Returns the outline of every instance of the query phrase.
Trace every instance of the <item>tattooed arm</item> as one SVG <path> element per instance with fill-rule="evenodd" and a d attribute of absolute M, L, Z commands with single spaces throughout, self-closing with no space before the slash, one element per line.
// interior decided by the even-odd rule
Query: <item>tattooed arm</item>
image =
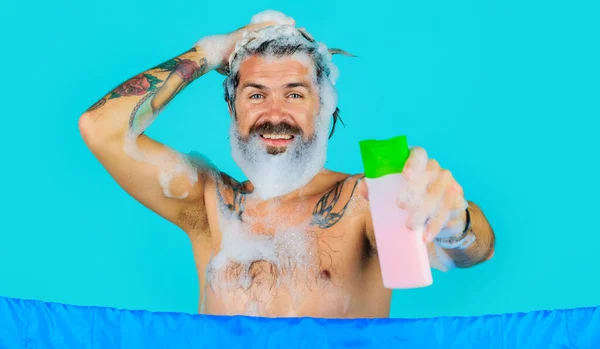
<path fill-rule="evenodd" d="M 189 234 L 198 232 L 204 228 L 202 223 L 207 221 L 204 203 L 204 184 L 205 172 L 202 165 L 195 160 L 185 157 L 168 147 L 148 137 L 144 133 L 157 116 L 176 95 L 193 81 L 212 69 L 221 69 L 235 46 L 236 42 L 241 39 L 246 31 L 256 30 L 275 24 L 273 21 L 248 25 L 228 34 L 208 37 L 200 41 L 190 50 L 159 65 L 141 73 L 124 82 L 88 109 L 79 119 L 80 132 L 86 144 L 119 185 L 138 201 L 163 217 L 179 226 Z M 202 47 L 208 47 L 211 51 L 203 52 Z"/>
<path fill-rule="evenodd" d="M 123 189 L 144 205 L 165 218 L 181 226 L 180 216 L 184 206 L 192 202 L 202 204 L 203 194 L 202 174 L 195 170 L 190 161 L 175 151 L 143 134 L 162 109 L 184 88 L 194 80 L 207 72 L 206 56 L 198 49 L 194 48 L 157 66 L 132 77 L 111 91 L 86 111 L 79 120 L 79 128 L 86 145 Z"/>
<path fill-rule="evenodd" d="M 256 30 L 275 24 L 275 22 L 262 22 L 248 25 L 228 34 L 209 37 L 198 42 L 192 49 L 157 66 L 141 73 L 126 81 L 105 96 L 87 110 L 79 119 L 80 132 L 86 144 L 111 175 L 131 196 L 150 209 L 179 226 L 189 234 L 203 228 L 201 222 L 206 222 L 204 199 L 204 182 L 205 172 L 199 163 L 146 136 L 144 132 L 164 108 L 179 92 L 196 79 L 212 69 L 220 70 L 225 64 L 237 41 L 241 39 L 246 31 Z M 211 51 L 203 52 L 202 47 L 208 47 Z"/>

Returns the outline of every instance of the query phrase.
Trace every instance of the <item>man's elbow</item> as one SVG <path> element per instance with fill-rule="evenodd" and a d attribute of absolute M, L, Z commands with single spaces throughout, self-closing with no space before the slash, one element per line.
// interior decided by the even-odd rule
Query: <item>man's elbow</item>
<path fill-rule="evenodd" d="M 478 255 L 470 256 L 466 258 L 454 258 L 454 263 L 457 268 L 470 268 L 481 264 L 491 259 L 494 254 L 494 246 L 491 246 L 486 252 L 486 253 Z"/>
<path fill-rule="evenodd" d="M 93 112 L 86 111 L 78 118 L 78 127 L 80 135 L 88 147 L 92 148 L 96 148 L 106 144 L 108 140 L 112 139 L 112 136 L 115 132 L 110 131 L 109 124 L 98 122 L 98 115 Z"/>
<path fill-rule="evenodd" d="M 97 121 L 98 119 L 98 115 L 86 110 L 79 118 L 78 121 L 78 127 L 80 134 L 83 139 L 87 141 L 92 139 L 97 138 L 102 136 L 101 128 Z"/>
<path fill-rule="evenodd" d="M 485 261 L 490 260 L 493 256 L 495 251 L 493 246 L 490 250 L 490 251 L 488 255 L 485 260 Z"/>

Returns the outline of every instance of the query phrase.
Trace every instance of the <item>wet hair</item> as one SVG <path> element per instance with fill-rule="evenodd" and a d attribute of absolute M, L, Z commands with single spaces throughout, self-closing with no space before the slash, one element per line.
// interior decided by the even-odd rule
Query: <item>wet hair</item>
<path fill-rule="evenodd" d="M 257 56 L 282 58 L 299 53 L 307 54 L 311 59 L 315 66 L 316 78 L 318 85 L 322 84 L 329 76 L 331 72 L 326 62 L 326 58 L 319 52 L 318 47 L 311 38 L 304 36 L 308 40 L 300 42 L 296 41 L 291 42 L 280 38 L 270 38 L 257 45 L 247 45 L 241 48 L 233 57 L 232 62 L 240 62 L 248 57 L 258 55 Z M 235 114 L 235 107 L 236 91 L 240 81 L 239 64 L 233 63 L 233 70 L 229 72 L 223 84 L 225 95 L 225 100 Z M 345 125 L 341 119 L 339 108 L 336 107 L 333 116 L 332 128 L 329 137 L 332 137 L 338 121 Z"/>

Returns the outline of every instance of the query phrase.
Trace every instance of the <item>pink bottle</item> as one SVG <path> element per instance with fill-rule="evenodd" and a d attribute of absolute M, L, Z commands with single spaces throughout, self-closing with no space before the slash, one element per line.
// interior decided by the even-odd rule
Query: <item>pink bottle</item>
<path fill-rule="evenodd" d="M 405 135 L 385 140 L 364 140 L 359 143 L 364 167 L 374 231 L 384 286 L 389 289 L 401 289 L 425 287 L 433 283 L 426 242 L 423 240 L 423 230 L 412 231 L 406 227 L 407 213 L 397 206 L 396 199 L 405 187 L 405 183 L 401 173 L 410 152 Z"/>

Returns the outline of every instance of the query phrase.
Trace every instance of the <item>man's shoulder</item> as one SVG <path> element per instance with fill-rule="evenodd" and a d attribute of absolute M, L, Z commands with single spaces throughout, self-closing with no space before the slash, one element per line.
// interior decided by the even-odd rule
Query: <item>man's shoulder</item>
<path fill-rule="evenodd" d="M 325 195 L 335 192 L 344 196 L 352 196 L 364 177 L 364 173 L 350 173 L 327 170 L 320 174 L 323 179 L 318 181 L 322 184 L 318 184 L 316 190 L 309 190 L 314 193 L 309 196 L 316 195 Z M 209 176 L 210 178 L 208 185 L 214 191 L 219 192 L 219 194 L 226 196 L 234 196 L 251 192 L 253 189 L 252 184 L 249 180 L 240 181 L 225 172 L 215 171 Z"/>
<path fill-rule="evenodd" d="M 360 173 L 353 173 L 335 172 L 330 173 L 331 181 L 329 191 L 342 191 L 346 192 L 350 196 L 354 196 L 356 189 L 358 189 L 362 179 L 364 178 L 364 174 Z"/>
<path fill-rule="evenodd" d="M 342 182 L 355 181 L 359 181 L 364 177 L 364 173 L 352 173 L 340 172 L 328 170 L 328 175 L 333 180 L 331 181 L 335 184 Z"/>
<path fill-rule="evenodd" d="M 348 215 L 352 216 L 351 224 L 359 224 L 359 221 L 355 219 L 363 214 L 365 205 L 362 204 L 362 198 L 359 192 L 360 185 L 363 174 L 358 174 L 335 172 L 327 173 L 328 179 L 328 183 L 327 187 L 320 196 L 314 209 L 313 215 L 321 228 L 331 228 Z"/>
<path fill-rule="evenodd" d="M 334 196 L 341 200 L 346 202 L 358 195 L 357 194 L 357 189 L 359 189 L 361 181 L 365 176 L 361 173 L 328 172 L 328 183 L 323 198 Z"/>
<path fill-rule="evenodd" d="M 219 190 L 228 189 L 233 189 L 239 191 L 244 191 L 248 181 L 244 182 L 238 180 L 232 176 L 224 172 L 216 170 L 207 171 L 204 175 L 206 184 L 210 189 L 221 189 Z"/>
<path fill-rule="evenodd" d="M 247 180 L 241 181 L 238 180 L 224 172 L 216 171 L 210 176 L 214 185 L 224 186 L 230 188 L 240 191 L 251 191 L 251 182 Z M 364 177 L 364 173 L 350 173 L 326 170 L 326 177 L 330 187 L 332 188 L 339 185 L 346 185 L 351 182 L 353 183 L 360 182 Z"/>
<path fill-rule="evenodd" d="M 340 201 L 348 203 L 352 200 L 359 202 L 367 199 L 367 195 L 366 184 L 363 180 L 365 177 L 364 173 L 355 173 L 333 172 L 331 174 L 331 181 L 324 197 L 327 196 L 331 197 L 332 196 L 338 197 Z"/>

